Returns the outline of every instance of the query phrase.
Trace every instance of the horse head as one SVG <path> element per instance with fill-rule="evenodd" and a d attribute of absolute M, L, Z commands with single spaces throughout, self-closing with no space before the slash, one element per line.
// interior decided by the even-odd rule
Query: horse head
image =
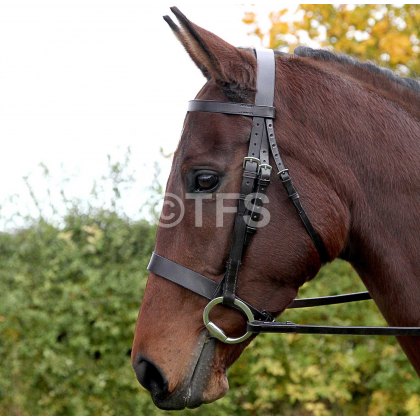
<path fill-rule="evenodd" d="M 179 270 L 178 277 L 191 276 L 190 283 L 201 276 L 217 285 L 233 274 L 234 293 L 258 314 L 278 315 L 290 305 L 302 284 L 315 276 L 323 263 L 338 257 L 353 256 L 358 254 L 348 241 L 352 230 L 359 229 L 360 209 L 366 197 L 360 193 L 360 184 L 348 162 L 355 157 L 346 142 L 330 148 L 328 143 L 352 134 L 351 122 L 342 123 L 347 98 L 344 94 L 339 107 L 334 99 L 348 79 L 321 70 L 319 65 L 310 63 L 299 57 L 275 55 L 273 100 L 276 116 L 263 133 L 258 132 L 258 124 L 267 122 L 264 116 L 260 122 L 246 113 L 219 111 L 220 104 L 240 104 L 245 109 L 256 102 L 259 78 L 257 60 L 253 51 L 234 47 L 215 35 L 189 21 L 178 9 L 172 8 L 180 26 L 165 18 L 178 39 L 207 80 L 186 116 L 180 141 L 174 156 L 157 234 L 155 250 L 161 270 L 151 270 L 137 323 L 132 352 L 132 363 L 140 383 L 149 390 L 156 405 L 165 409 L 180 409 L 210 402 L 222 397 L 228 391 L 227 370 L 255 336 L 245 333 L 247 314 L 224 291 L 223 305 L 215 305 L 208 317 L 228 337 L 245 337 L 230 344 L 214 337 L 217 333 L 210 334 L 203 322 L 203 312 L 209 302 L 205 297 L 166 279 L 162 265 L 168 263 L 173 270 Z M 232 258 L 237 242 L 237 217 L 241 215 L 238 192 L 243 191 L 252 167 L 268 169 L 275 164 L 279 169 L 278 154 L 273 150 L 279 144 L 285 164 L 291 168 L 300 196 L 288 181 L 288 169 L 279 170 L 280 182 L 273 182 L 251 206 L 260 208 L 258 234 L 244 240 L 248 244 L 240 254 L 239 263 L 232 269 Z M 262 154 L 258 158 L 247 155 L 248 145 L 252 146 L 255 134 L 263 142 L 269 143 L 270 135 L 278 141 L 271 145 L 271 158 L 265 157 L 262 145 L 258 150 Z M 370 126 L 361 122 L 361 129 L 370 130 Z M 381 290 L 372 285 L 373 292 L 380 295 Z M 388 305 L 378 297 L 383 309 Z M 269 105 L 263 110 L 271 115 Z"/>

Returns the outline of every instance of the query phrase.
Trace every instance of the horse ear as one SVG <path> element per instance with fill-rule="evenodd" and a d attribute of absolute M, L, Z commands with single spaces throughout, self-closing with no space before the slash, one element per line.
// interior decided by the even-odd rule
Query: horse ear
<path fill-rule="evenodd" d="M 182 14 L 178 8 L 172 6 L 171 10 L 177 18 L 180 24 L 179 28 L 168 15 L 163 17 L 169 25 L 192 59 L 207 79 L 213 79 L 223 86 L 227 85 L 232 88 L 237 87 L 241 89 L 255 90 L 256 61 L 254 55 L 249 50 L 239 49 L 231 45 L 219 37 L 191 22 Z"/>

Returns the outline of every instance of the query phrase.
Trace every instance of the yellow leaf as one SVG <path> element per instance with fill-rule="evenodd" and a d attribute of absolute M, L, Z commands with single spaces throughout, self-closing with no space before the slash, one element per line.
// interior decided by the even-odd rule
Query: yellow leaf
<path fill-rule="evenodd" d="M 246 12 L 242 20 L 245 24 L 252 24 L 256 23 L 256 16 L 254 12 Z"/>
<path fill-rule="evenodd" d="M 412 395 L 407 401 L 405 405 L 405 409 L 406 409 L 408 415 L 420 415 L 420 396 L 416 395 Z"/>

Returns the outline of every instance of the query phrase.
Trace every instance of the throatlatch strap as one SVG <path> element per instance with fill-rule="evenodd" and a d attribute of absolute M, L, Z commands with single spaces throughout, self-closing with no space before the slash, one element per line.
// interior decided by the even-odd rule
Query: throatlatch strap
<path fill-rule="evenodd" d="M 327 262 L 330 258 L 328 252 L 322 239 L 313 226 L 300 201 L 300 197 L 292 182 L 289 171 L 285 166 L 281 157 L 275 136 L 273 120 L 269 119 L 265 120 L 269 140 L 270 148 L 278 171 L 278 175 L 283 185 L 287 192 L 289 198 L 293 204 L 307 232 L 315 246 L 320 256 L 321 262 Z"/>

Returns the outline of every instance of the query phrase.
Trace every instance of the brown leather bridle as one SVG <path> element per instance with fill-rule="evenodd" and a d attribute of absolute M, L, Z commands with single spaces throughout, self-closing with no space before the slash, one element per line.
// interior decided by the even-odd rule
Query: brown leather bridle
<path fill-rule="evenodd" d="M 236 295 L 237 283 L 243 254 L 252 236 L 257 230 L 257 224 L 263 204 L 262 196 L 270 183 L 272 168 L 269 163 L 270 152 L 277 169 L 277 174 L 295 208 L 323 263 L 331 260 L 321 237 L 314 228 L 301 203 L 299 195 L 293 184 L 288 170 L 283 163 L 275 137 L 273 121 L 275 117 L 274 99 L 275 85 L 275 56 L 273 50 L 257 50 L 257 90 L 254 104 L 212 101 L 208 100 L 194 100 L 189 102 L 188 112 L 206 112 L 239 115 L 253 118 L 248 154 L 243 161 L 243 172 L 237 211 L 235 218 L 232 243 L 222 283 L 218 283 L 175 262 L 153 253 L 147 270 L 210 300 L 203 313 L 203 321 L 211 336 L 225 343 L 232 344 L 240 343 L 254 334 L 263 332 L 290 333 L 414 336 L 420 336 L 420 327 L 390 327 L 301 325 L 288 322 L 273 322 L 274 318 L 269 312 L 255 308 Z M 209 317 L 211 309 L 219 303 L 240 311 L 247 316 L 247 332 L 239 337 L 228 337 L 223 330 L 213 323 Z M 368 292 L 294 300 L 288 308 L 312 307 L 371 299 Z M 246 205 L 246 199 L 251 196 L 252 206 Z"/>

